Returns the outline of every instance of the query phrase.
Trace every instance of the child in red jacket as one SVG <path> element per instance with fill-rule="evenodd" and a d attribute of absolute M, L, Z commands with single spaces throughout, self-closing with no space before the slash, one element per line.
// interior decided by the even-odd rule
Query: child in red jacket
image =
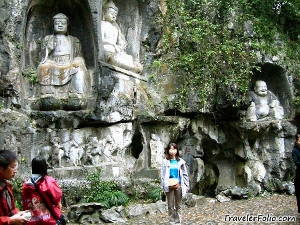
<path fill-rule="evenodd" d="M 26 224 L 29 220 L 24 217 L 25 213 L 24 211 L 20 211 L 15 207 L 14 197 L 11 184 L 6 180 L 10 180 L 17 174 L 18 164 L 17 155 L 11 151 L 7 150 L 0 150 L 0 225 L 17 225 Z"/>
<path fill-rule="evenodd" d="M 60 209 L 61 207 L 62 191 L 55 179 L 47 174 L 47 163 L 45 159 L 40 156 L 36 156 L 32 161 L 32 174 L 30 178 L 24 182 L 22 190 L 23 208 L 26 210 L 30 210 L 31 214 L 31 218 L 27 225 L 55 225 L 57 220 L 62 214 Z M 50 206 L 53 209 L 49 209 Z"/>

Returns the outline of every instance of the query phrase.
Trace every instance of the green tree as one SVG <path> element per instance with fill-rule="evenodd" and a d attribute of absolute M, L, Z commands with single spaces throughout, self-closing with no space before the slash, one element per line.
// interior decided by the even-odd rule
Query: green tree
<path fill-rule="evenodd" d="M 196 93 L 199 99 L 199 106 L 209 102 L 216 107 L 220 105 L 230 105 L 234 107 L 242 107 L 245 103 L 251 74 L 261 68 L 257 64 L 257 53 L 275 55 L 279 50 L 286 52 L 288 57 L 286 63 L 295 66 L 295 75 L 299 80 L 298 65 L 299 58 L 298 53 L 299 48 L 295 41 L 299 40 L 300 30 L 300 7 L 296 0 L 287 1 L 281 0 L 238 0 L 234 1 L 220 0 L 167 0 L 168 10 L 164 20 L 164 52 L 161 65 L 165 65 L 172 70 L 174 74 L 182 74 L 183 80 L 179 89 L 180 97 L 178 102 L 180 107 L 184 108 L 191 92 Z M 245 25 L 250 20 L 253 25 L 253 34 L 245 33 Z M 284 46 L 275 45 L 278 37 L 287 45 Z"/>

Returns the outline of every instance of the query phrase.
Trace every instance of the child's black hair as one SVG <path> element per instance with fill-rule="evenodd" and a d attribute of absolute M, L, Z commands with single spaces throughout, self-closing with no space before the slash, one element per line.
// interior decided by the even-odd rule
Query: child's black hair
<path fill-rule="evenodd" d="M 48 167 L 47 168 L 47 163 L 44 157 L 40 156 L 36 156 L 36 157 L 32 159 L 32 174 L 41 174 L 43 176 L 47 175 L 47 171 Z"/>
<path fill-rule="evenodd" d="M 10 163 L 11 163 L 18 160 L 18 159 L 17 155 L 13 152 L 9 150 L 0 150 L 0 166 L 4 169 L 6 169 Z"/>

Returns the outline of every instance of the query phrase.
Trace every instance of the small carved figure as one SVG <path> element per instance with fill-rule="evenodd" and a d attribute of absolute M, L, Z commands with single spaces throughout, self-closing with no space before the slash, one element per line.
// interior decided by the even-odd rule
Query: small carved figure
<path fill-rule="evenodd" d="M 255 84 L 254 91 L 249 92 L 249 99 L 251 103 L 247 110 L 246 116 L 246 120 L 251 121 L 255 121 L 269 118 L 278 119 L 282 119 L 284 116 L 284 110 L 282 106 L 280 104 L 278 98 L 275 96 L 276 95 L 267 89 L 267 85 L 264 81 L 260 80 L 257 80 Z"/>
<path fill-rule="evenodd" d="M 70 156 L 70 161 L 72 162 L 74 166 L 80 166 L 82 165 L 81 160 L 83 156 L 84 152 L 83 148 L 73 141 L 71 144 L 70 149 L 70 153 L 69 158 Z"/>
<path fill-rule="evenodd" d="M 103 146 L 102 142 L 98 141 L 97 137 L 89 137 L 88 142 L 88 143 L 86 146 L 86 154 L 85 152 L 86 161 L 87 163 L 91 163 L 93 165 L 99 165 L 100 163 L 101 149 Z"/>
<path fill-rule="evenodd" d="M 94 165 L 92 153 L 94 148 L 93 139 L 95 137 L 88 137 L 86 141 L 85 148 L 85 153 L 83 158 L 83 162 L 84 166 L 87 165 Z"/>
<path fill-rule="evenodd" d="M 103 142 L 103 155 L 105 159 L 105 160 L 110 162 L 113 161 L 113 157 L 112 155 L 115 150 L 113 147 L 113 140 L 111 136 L 107 136 L 106 138 L 102 140 Z"/>
<path fill-rule="evenodd" d="M 150 161 L 151 163 L 151 167 L 156 168 L 158 167 L 158 163 L 161 162 L 157 159 L 161 159 L 161 154 L 159 155 L 158 141 L 159 137 L 158 138 L 155 134 L 151 134 L 151 139 L 149 145 L 150 145 L 151 157 Z"/>
<path fill-rule="evenodd" d="M 81 50 L 81 44 L 78 38 L 72 36 L 67 34 L 69 20 L 67 16 L 61 13 L 59 13 L 53 17 L 54 27 L 54 34 L 49 35 L 44 38 L 43 47 L 46 55 L 39 65 L 37 69 L 38 81 L 40 85 L 41 97 L 55 97 L 68 98 L 70 93 L 74 96 L 81 97 L 85 94 L 89 93 L 90 79 Z"/>
<path fill-rule="evenodd" d="M 14 152 L 16 154 L 18 154 L 18 151 L 19 143 L 17 143 L 16 137 L 13 135 L 7 135 L 4 140 L 3 149 L 4 150 L 10 150 Z"/>
<path fill-rule="evenodd" d="M 58 167 L 63 167 L 62 164 L 62 159 L 65 155 L 68 159 L 68 155 L 65 154 L 65 150 L 63 146 L 61 145 L 61 141 L 60 137 L 51 137 L 50 140 L 50 142 L 53 147 L 52 154 L 53 154 L 52 159 L 52 163 L 53 167 L 56 163 L 58 163 Z"/>
<path fill-rule="evenodd" d="M 127 43 L 124 36 L 121 31 L 120 28 L 116 22 L 117 15 L 118 13 L 118 9 L 112 1 L 108 0 L 103 7 L 103 19 L 101 23 L 102 38 L 105 55 L 106 62 L 115 66 L 121 67 L 121 68 L 132 71 L 136 73 L 142 73 L 142 65 L 138 62 L 133 59 L 133 57 L 125 52 L 126 46 L 127 48 Z"/>

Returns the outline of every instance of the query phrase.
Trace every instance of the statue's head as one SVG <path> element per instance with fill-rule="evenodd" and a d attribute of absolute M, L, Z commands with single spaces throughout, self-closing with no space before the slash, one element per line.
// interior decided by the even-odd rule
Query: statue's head
<path fill-rule="evenodd" d="M 69 21 L 68 17 L 64 14 L 63 13 L 59 13 L 57 14 L 53 17 L 53 21 L 55 21 L 57 19 L 63 19 L 67 20 L 68 23 Z"/>
<path fill-rule="evenodd" d="M 118 12 L 118 9 L 115 5 L 112 0 L 108 0 L 104 5 L 103 8 L 103 12 L 105 12 L 109 9 L 113 9 L 114 11 Z"/>
<path fill-rule="evenodd" d="M 107 21 L 112 23 L 116 21 L 117 16 L 118 12 L 118 8 L 115 5 L 111 0 L 109 0 L 104 4 L 103 9 L 103 20 Z"/>
<path fill-rule="evenodd" d="M 254 91 L 260 96 L 266 96 L 268 92 L 266 91 L 268 91 L 267 88 L 267 84 L 263 81 L 262 80 L 258 80 L 258 82 L 257 80 L 255 84 Z"/>
<path fill-rule="evenodd" d="M 59 33 L 63 34 L 67 33 L 67 29 L 69 21 L 68 17 L 64 14 L 63 13 L 60 13 L 56 14 L 53 18 L 54 27 L 54 31 L 55 33 Z"/>

